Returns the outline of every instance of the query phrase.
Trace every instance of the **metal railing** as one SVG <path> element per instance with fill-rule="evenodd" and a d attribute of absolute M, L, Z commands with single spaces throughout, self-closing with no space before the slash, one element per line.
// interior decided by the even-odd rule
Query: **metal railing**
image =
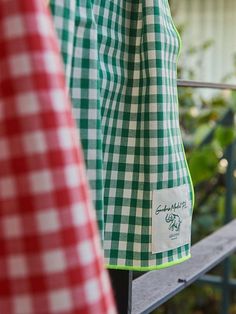
<path fill-rule="evenodd" d="M 162 304 L 187 286 L 184 281 L 182 286 L 176 284 L 176 288 L 173 288 L 172 291 L 165 295 L 162 295 L 159 300 L 153 301 L 151 302 L 155 305 L 151 305 L 143 306 L 141 310 L 136 310 L 135 305 L 132 312 L 132 291 L 133 273 L 132 271 L 118 270 L 110 270 L 110 274 L 118 308 L 119 314 L 126 314 L 149 313 L 153 310 L 153 306 L 157 305 L 158 306 Z M 221 314 L 229 314 L 229 309 L 230 301 L 229 297 L 231 289 L 236 287 L 236 281 L 231 279 L 230 280 L 231 268 L 231 263 L 228 257 L 224 260 L 222 277 L 210 275 L 201 276 L 204 274 L 223 259 L 233 253 L 232 251 L 236 250 L 236 246 L 231 245 L 226 251 L 219 255 L 219 258 L 204 267 L 197 272 L 195 277 L 189 280 L 189 285 L 200 278 L 200 282 L 220 286 L 222 290 L 222 297 Z M 226 224 L 232 220 L 233 214 L 233 203 L 234 181 L 235 160 L 234 153 L 235 144 L 232 142 L 226 150 L 224 158 L 227 160 L 228 164 L 226 174 L 226 187 L 225 204 L 224 223 Z M 223 90 L 236 90 L 236 85 L 219 83 L 177 80 L 178 87 L 204 88 Z M 220 122 L 221 125 L 233 126 L 234 122 L 234 112 L 230 108 Z M 141 281 L 141 287 L 145 280 L 142 282 L 142 278 L 149 274 L 145 274 L 140 277 L 139 286 Z M 209 134 L 204 142 L 207 143 L 213 134 Z M 170 272 L 175 273 L 175 266 L 173 266 Z M 136 287 L 135 293 L 139 293 L 139 288 Z M 158 281 L 158 269 L 155 273 Z M 188 267 L 192 267 L 190 263 Z M 228 232 L 230 235 L 230 228 Z M 206 241 L 205 241 L 207 243 L 211 243 Z"/>

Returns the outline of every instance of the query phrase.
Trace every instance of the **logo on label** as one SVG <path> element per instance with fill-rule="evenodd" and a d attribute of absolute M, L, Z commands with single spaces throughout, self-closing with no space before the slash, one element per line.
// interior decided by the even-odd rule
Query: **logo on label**
<path fill-rule="evenodd" d="M 168 229 L 172 231 L 180 231 L 180 228 L 182 221 L 179 215 L 172 213 L 171 214 L 167 214 L 165 218 L 165 220 L 168 224 L 169 222 L 169 227 Z"/>
<path fill-rule="evenodd" d="M 167 213 L 163 218 L 169 225 L 168 229 L 173 232 L 178 232 L 174 234 L 170 234 L 170 236 L 168 236 L 172 239 L 176 239 L 178 237 L 182 221 L 182 220 L 178 214 L 176 214 L 176 210 L 183 210 L 187 208 L 187 201 L 185 200 L 181 202 L 175 202 L 170 205 L 169 206 L 165 204 L 164 206 L 160 205 L 156 208 L 155 213 L 155 215 L 159 215 L 162 213 L 168 212 Z"/>

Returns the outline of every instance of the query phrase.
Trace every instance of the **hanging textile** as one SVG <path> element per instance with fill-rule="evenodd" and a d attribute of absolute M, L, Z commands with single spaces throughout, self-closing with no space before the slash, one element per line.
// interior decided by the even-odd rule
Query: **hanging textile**
<path fill-rule="evenodd" d="M 93 211 L 90 201 L 82 156 L 77 137 L 70 104 L 65 87 L 64 74 L 59 49 L 49 13 L 42 0 L 1 0 L 0 5 L 0 132 L 0 313 L 5 314 L 67 314 L 93 314 L 116 313 L 110 286 L 102 255 Z"/>
<path fill-rule="evenodd" d="M 167 0 L 139 0 L 103 1 L 99 0 L 79 1 L 69 1 L 51 0 L 50 4 L 56 30 L 58 35 L 74 109 L 74 114 L 81 137 L 94 202 L 104 246 L 107 268 L 146 270 L 162 268 L 184 261 L 190 257 L 190 245 L 191 221 L 193 205 L 193 190 L 183 147 L 179 124 L 176 64 L 180 46 L 180 39 L 173 24 Z"/>

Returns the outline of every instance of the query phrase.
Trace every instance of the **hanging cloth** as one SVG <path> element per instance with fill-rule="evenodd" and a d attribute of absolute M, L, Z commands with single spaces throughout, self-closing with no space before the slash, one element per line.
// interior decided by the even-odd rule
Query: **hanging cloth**
<path fill-rule="evenodd" d="M 85 153 L 86 166 L 104 247 L 107 268 L 138 270 L 158 269 L 178 263 L 190 258 L 190 245 L 191 221 L 193 205 L 193 189 L 183 147 L 179 124 L 176 63 L 180 47 L 180 40 L 173 23 L 167 0 L 107 1 L 96 0 L 80 1 L 69 1 L 51 0 L 50 4 L 55 26 L 59 39 L 76 120 Z"/>
<path fill-rule="evenodd" d="M 101 253 L 98 233 L 95 223 L 95 216 L 90 202 L 83 160 L 71 111 L 71 105 L 68 99 L 59 49 L 49 13 L 42 0 L 2 0 L 0 4 L 0 131 L 0 314 L 43 314 L 47 313 L 82 314 L 93 314 L 116 313 L 107 273 L 104 269 L 104 261 Z"/>

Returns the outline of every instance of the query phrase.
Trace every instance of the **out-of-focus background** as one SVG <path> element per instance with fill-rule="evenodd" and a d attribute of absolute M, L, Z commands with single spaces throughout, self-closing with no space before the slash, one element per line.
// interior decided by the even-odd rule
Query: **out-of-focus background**
<path fill-rule="evenodd" d="M 235 184 L 236 172 L 235 162 L 236 158 L 235 147 L 236 132 L 235 123 L 236 101 L 236 93 L 229 90 L 194 89 L 189 87 L 178 88 L 179 98 L 180 122 L 188 161 L 194 184 L 196 200 L 193 218 L 192 235 L 193 244 L 222 226 L 228 219 L 236 217 L 236 197 Z M 182 79 L 236 84 L 236 0 L 169 0 L 173 19 L 182 38 L 182 50 L 178 64 L 178 78 Z M 219 265 L 208 274 L 218 276 L 208 282 L 209 277 L 202 278 L 166 303 L 153 313 L 162 314 L 236 314 L 236 279 L 236 259 L 233 255 L 227 265 L 227 273 L 230 278 L 224 287 L 220 279 L 224 271 L 223 263 Z M 234 193 L 228 193 L 229 187 L 233 188 Z M 222 305 L 223 298 L 228 298 L 228 306 L 227 301 Z M 230 175 L 229 166 L 233 169 Z"/>
<path fill-rule="evenodd" d="M 174 19 L 176 24 L 179 28 L 182 36 L 183 48 L 180 60 L 180 64 L 183 68 L 183 75 L 191 68 L 194 72 L 194 79 L 199 80 L 219 82 L 223 80 L 232 83 L 236 83 L 235 68 L 236 38 L 236 30 L 235 26 L 236 16 L 236 0 L 171 0 L 170 4 Z M 191 58 L 187 57 L 191 51 L 192 53 Z M 200 54 L 193 54 L 198 50 Z"/>

